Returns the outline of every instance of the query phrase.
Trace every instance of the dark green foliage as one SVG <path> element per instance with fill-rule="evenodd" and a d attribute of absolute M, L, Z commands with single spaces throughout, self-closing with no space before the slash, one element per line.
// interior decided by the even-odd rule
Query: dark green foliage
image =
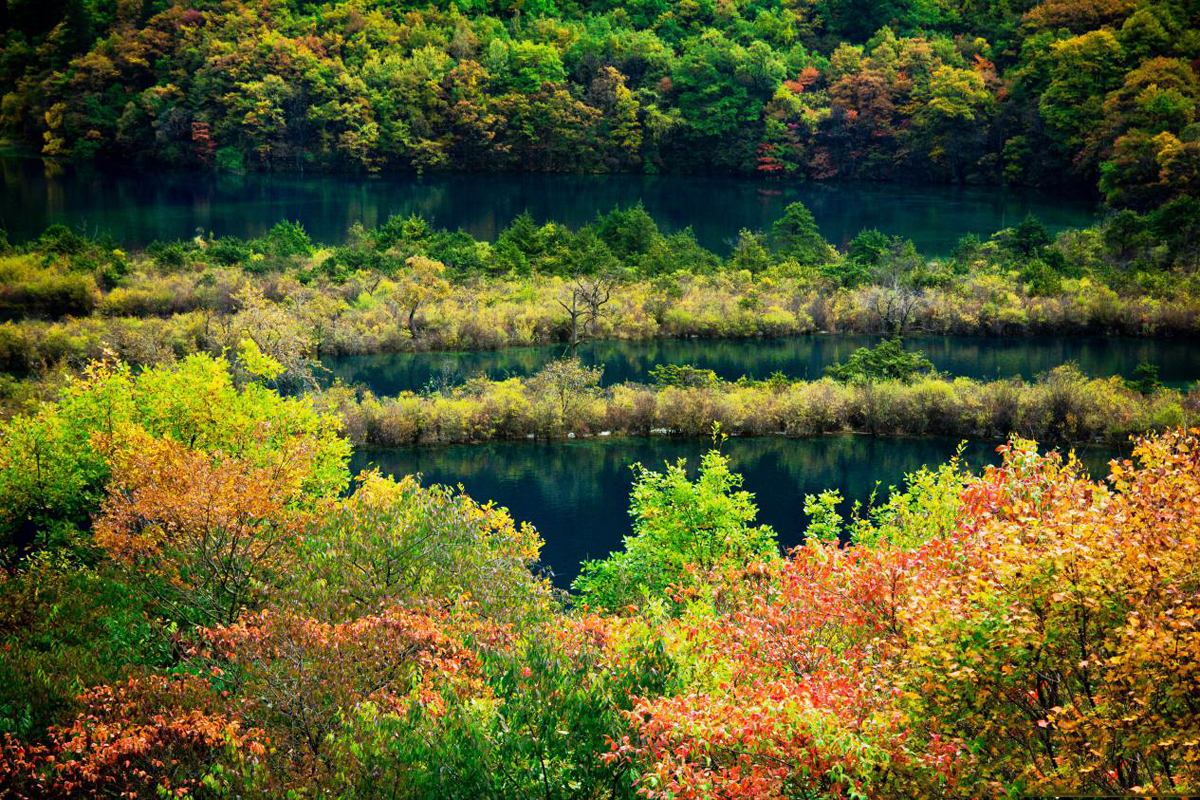
<path fill-rule="evenodd" d="M 1162 385 L 1158 378 L 1159 371 L 1156 365 L 1143 361 L 1136 366 L 1132 379 L 1126 382 L 1129 388 L 1145 396 L 1154 394 Z"/>
<path fill-rule="evenodd" d="M 245 170 L 244 157 L 242 152 L 232 147 L 219 148 L 215 153 L 215 169 L 221 172 L 235 174 L 242 174 Z"/>
<path fill-rule="evenodd" d="M 279 258 L 288 258 L 312 255 L 314 245 L 303 227 L 298 223 L 287 221 L 282 221 L 274 226 L 266 235 L 254 243 L 255 248 L 264 255 Z"/>
<path fill-rule="evenodd" d="M 922 352 L 905 350 L 901 339 L 897 337 L 882 341 L 874 347 L 857 349 L 843 362 L 836 363 L 826 368 L 826 374 L 841 382 L 870 382 L 888 380 L 910 381 L 919 375 L 932 370 L 932 364 Z"/>
<path fill-rule="evenodd" d="M 744 270 L 754 274 L 766 270 L 772 263 L 771 255 L 765 245 L 765 237 L 761 234 L 756 233 L 743 229 L 740 233 L 729 262 L 731 268 L 737 270 Z"/>
<path fill-rule="evenodd" d="M 1005 240 L 1005 246 L 1014 254 L 1028 258 L 1039 255 L 1052 241 L 1051 236 L 1042 222 L 1032 215 L 1027 215 L 1012 231 L 1010 236 Z"/>
<path fill-rule="evenodd" d="M 696 387 L 709 387 L 717 385 L 720 381 L 714 370 L 698 368 L 691 365 L 659 364 L 651 368 L 648 375 L 657 386 Z"/>
<path fill-rule="evenodd" d="M 9 733 L 25 738 L 39 738 L 50 724 L 57 723 L 76 710 L 79 689 L 117 680 L 144 667 L 169 667 L 174 658 L 170 626 L 148 615 L 143 601 L 108 567 L 91 568 L 57 555 L 44 554 L 24 562 L 20 571 L 7 578 L 0 596 L 0 646 L 5 654 L 0 660 L 0 734 Z"/>
<path fill-rule="evenodd" d="M 168 273 L 182 270 L 187 263 L 191 249 L 188 245 L 182 242 L 162 242 L 156 241 L 147 246 L 146 251 L 160 271 Z"/>
<path fill-rule="evenodd" d="M 252 250 L 249 244 L 235 237 L 223 237 L 210 243 L 206 249 L 207 259 L 218 265 L 227 266 L 239 266 L 248 262 L 252 254 Z"/>
<path fill-rule="evenodd" d="M 919 0 L 821 0 L 792 4 L 769 0 L 733 6 L 687 0 L 567 3 L 538 0 L 511 7 L 480 2 L 393 5 L 332 0 L 274 6 L 263 28 L 248 31 L 243 20 L 258 12 L 240 1 L 214 8 L 152 3 L 125 7 L 72 0 L 31 13 L 35 3 L 20 1 L 0 29 L 0 125 L 5 135 L 53 159 L 150 161 L 235 175 L 247 169 L 384 171 L 483 170 L 738 173 L 804 180 L 850 179 L 1032 184 L 1101 190 L 1108 202 L 1144 211 L 1200 191 L 1199 80 L 1195 67 L 1200 13 L 1194 3 Z M 644 236 L 617 242 L 606 227 L 600 234 L 618 257 L 646 253 Z M 517 246 L 513 266 L 531 255 Z M 817 251 L 795 253 L 802 263 Z"/>
<path fill-rule="evenodd" d="M 1032 258 L 1023 263 L 1020 272 L 1020 276 L 1027 292 L 1031 296 L 1053 296 L 1059 293 L 1062 287 L 1061 276 L 1044 260 L 1037 258 Z"/>
<path fill-rule="evenodd" d="M 965 272 L 969 269 L 972 262 L 978 257 L 982 244 L 978 236 L 974 234 L 967 234 L 959 239 L 952 254 L 953 263 L 957 271 Z"/>
<path fill-rule="evenodd" d="M 620 761 L 608 765 L 598 757 L 612 739 L 622 735 L 631 698 L 660 696 L 674 680 L 674 666 L 660 639 L 655 638 L 643 645 L 619 670 L 608 669 L 600 654 L 587 645 L 571 653 L 552 641 L 530 643 L 520 651 L 487 654 L 484 665 L 485 682 L 496 700 L 495 712 L 486 714 L 448 692 L 443 700 L 447 710 L 438 716 L 413 712 L 407 719 L 364 713 L 353 720 L 337 745 L 351 749 L 364 763 L 364 780 L 357 785 L 355 797 L 376 797 L 402 785 L 404 796 L 470 799 L 480 797 L 527 797 L 568 798 L 584 787 L 603 787 L 605 797 L 636 798 L 630 766 Z"/>
<path fill-rule="evenodd" d="M 877 266 L 888 252 L 891 242 L 891 238 L 877 229 L 864 229 L 855 236 L 847 247 L 846 258 L 858 265 L 868 268 L 873 268 Z"/>
<path fill-rule="evenodd" d="M 36 241 L 37 250 L 53 254 L 71 256 L 81 254 L 88 246 L 88 239 L 76 233 L 65 225 L 57 224 L 49 226 Z"/>
<path fill-rule="evenodd" d="M 1194 269 L 1200 262 L 1200 198 L 1186 196 L 1174 199 L 1148 215 L 1148 229 L 1155 240 L 1167 245 L 1166 263 Z"/>
<path fill-rule="evenodd" d="M 655 222 L 640 204 L 628 209 L 615 208 L 607 214 L 599 217 L 596 223 L 597 233 L 614 255 L 624 260 L 647 254 L 653 246 L 662 239 Z"/>
<path fill-rule="evenodd" d="M 783 256 L 794 259 L 803 265 L 822 265 L 832 260 L 833 251 L 822 235 L 811 212 L 802 203 L 796 202 L 787 206 L 782 217 L 773 224 L 771 238 L 774 245 Z"/>

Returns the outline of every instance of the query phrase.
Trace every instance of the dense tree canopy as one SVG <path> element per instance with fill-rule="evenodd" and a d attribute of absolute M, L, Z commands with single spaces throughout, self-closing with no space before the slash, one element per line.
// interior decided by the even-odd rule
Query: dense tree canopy
<path fill-rule="evenodd" d="M 1009 3 L 931 0 L 698 3 L 687 0 L 615 4 L 603 2 L 470 3 L 397 6 L 365 0 L 112 4 L 70 0 L 55 3 L 9 2 L 0 37 L 0 126 L 50 157 L 142 159 L 227 170 L 320 168 L 357 170 L 508 169 L 571 171 L 720 171 L 796 177 L 1097 184 L 1114 203 L 1146 207 L 1196 189 L 1199 31 L 1196 5 L 1170 0 Z"/>

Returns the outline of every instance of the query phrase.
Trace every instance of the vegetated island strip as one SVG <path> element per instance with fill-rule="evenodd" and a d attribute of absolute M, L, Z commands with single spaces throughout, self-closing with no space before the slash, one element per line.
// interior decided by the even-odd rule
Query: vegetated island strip
<path fill-rule="evenodd" d="M 871 350 L 865 348 L 829 371 L 836 376 L 814 381 L 792 381 L 778 374 L 767 380 L 722 381 L 710 371 L 684 366 L 655 368 L 655 385 L 621 384 L 599 388 L 600 371 L 569 357 L 552 363 L 531 377 L 494 380 L 479 378 L 443 390 L 384 397 L 340 384 L 314 393 L 315 405 L 340 415 L 346 435 L 356 444 L 396 446 L 467 443 L 499 439 L 571 438 L 580 436 L 653 435 L 709 436 L 714 423 L 733 436 L 809 436 L 835 432 L 998 439 L 1015 434 L 1049 443 L 1123 443 L 1136 434 L 1193 424 L 1200 416 L 1200 390 L 1182 391 L 1159 386 L 1152 368 L 1140 368 L 1138 380 L 1088 378 L 1070 365 L 1059 367 L 1033 382 L 1016 379 L 986 381 L 942 376 L 926 370 L 909 374 L 863 376 L 855 357 L 899 345 L 887 342 Z M 925 361 L 920 354 L 901 352 L 900 360 Z"/>
<path fill-rule="evenodd" d="M 318 247 L 298 224 L 282 222 L 257 239 L 199 237 L 193 241 L 156 244 L 139 253 L 127 253 L 112 239 L 84 237 L 59 224 L 32 242 L 12 247 L 0 241 L 0 370 L 17 378 L 79 368 L 110 351 L 134 367 L 169 362 L 193 352 L 233 351 L 249 340 L 293 373 L 312 359 L 343 354 L 486 349 L 557 342 L 571 347 L 600 338 L 789 336 L 816 332 L 884 334 L 1117 334 L 1147 336 L 1194 336 L 1200 333 L 1200 293 L 1196 281 L 1200 242 L 1195 234 L 1200 202 L 1184 198 L 1142 215 L 1124 211 L 1096 227 L 1052 235 L 1032 218 L 983 241 L 966 235 L 950 258 L 925 258 L 907 240 L 866 229 L 840 251 L 824 240 L 809 210 L 797 202 L 764 234 L 744 230 L 730 256 L 722 258 L 700 246 L 689 231 L 665 235 L 641 207 L 613 210 L 578 230 L 519 216 L 492 243 L 433 227 L 420 217 L 392 218 L 374 229 L 355 226 L 343 247 Z"/>

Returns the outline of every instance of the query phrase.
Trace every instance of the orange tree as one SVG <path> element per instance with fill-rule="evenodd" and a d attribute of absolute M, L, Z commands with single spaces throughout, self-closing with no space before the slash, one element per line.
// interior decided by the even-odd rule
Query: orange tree
<path fill-rule="evenodd" d="M 1134 461 L 1114 463 L 1109 485 L 1089 480 L 1074 460 L 1041 455 L 1026 441 L 1005 446 L 1003 464 L 968 480 L 952 470 L 918 476 L 902 501 L 851 525 L 858 542 L 844 547 L 815 535 L 778 565 L 734 563 L 716 580 L 673 587 L 678 616 L 643 610 L 643 624 L 659 629 L 679 674 L 678 687 L 666 696 L 639 698 L 628 715 L 629 733 L 612 741 L 605 759 L 630 765 L 646 797 L 684 797 L 981 795 L 1034 791 L 1189 792 L 1200 784 L 1200 635 L 1195 628 L 1200 611 L 1200 444 L 1193 433 L 1176 432 L 1138 442 Z M 933 508 L 929 514 L 897 513 L 911 508 Z"/>
<path fill-rule="evenodd" d="M 970 755 L 972 791 L 1194 791 L 1200 783 L 1200 501 L 1200 444 L 1193 433 L 1179 431 L 1139 442 L 1134 453 L 1140 463 L 1114 462 L 1109 487 L 1087 480 L 1075 462 L 1037 454 L 1028 443 L 1008 448 L 1002 467 L 988 471 L 965 491 L 960 528 L 936 569 L 924 573 L 903 614 L 909 645 L 899 672 L 909 723 L 953 739 Z"/>
<path fill-rule="evenodd" d="M 688 679 L 683 690 L 666 697 L 640 699 L 628 716 L 633 733 L 613 740 L 605 760 L 637 764 L 638 786 L 647 797 L 877 796 L 885 786 L 941 792 L 954 781 L 954 748 L 938 738 L 916 740 L 892 706 L 895 695 L 891 680 L 905 641 L 899 615 L 923 556 L 890 547 L 845 547 L 813 539 L 782 563 L 731 567 L 712 587 L 711 597 L 687 588 L 675 596 L 686 606 L 678 623 L 663 632 Z"/>
<path fill-rule="evenodd" d="M 7 735 L 0 749 L 0 795 L 22 798 L 98 796 L 190 796 L 206 786 L 215 787 L 213 773 L 221 761 L 234 760 L 252 772 L 254 763 L 267 752 L 263 732 L 246 728 L 220 707 L 220 698 L 206 679 L 194 677 L 147 676 L 85 691 L 81 697 L 84 709 L 70 725 L 52 728 L 46 743 L 24 744 Z"/>
<path fill-rule="evenodd" d="M 311 454 L 303 445 L 279 453 L 270 466 L 256 466 L 236 458 L 193 450 L 169 440 L 133 433 L 112 454 L 112 479 L 95 532 L 95 543 L 128 568 L 134 580 L 156 598 L 159 610 L 168 617 L 194 624 L 232 623 L 244 607 L 258 607 L 294 565 L 305 514 L 297 507 Z"/>

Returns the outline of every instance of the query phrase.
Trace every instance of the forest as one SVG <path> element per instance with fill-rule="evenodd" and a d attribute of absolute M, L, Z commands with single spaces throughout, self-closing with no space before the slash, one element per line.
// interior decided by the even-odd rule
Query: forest
<path fill-rule="evenodd" d="M 1200 318 L 1200 5 L 1190 0 L 195 0 L 0 0 L 0 594 L 0 797 L 726 800 L 1194 796 L 1200 789 Z M 912 208 L 909 227 L 867 208 L 829 220 L 886 181 L 893 209 L 927 185 L 966 208 L 943 250 L 918 234 L 950 223 Z M 530 192 L 586 194 L 554 173 L 626 173 L 621 193 L 656 185 L 658 203 L 581 197 L 559 218 L 513 206 Z M 680 186 L 679 210 L 741 204 L 725 242 L 669 208 Z M 462 206 L 490 201 L 484 231 L 458 227 Z M 537 175 L 485 193 L 481 173 Z"/>
<path fill-rule="evenodd" d="M 1100 193 L 1110 204 L 1144 210 L 1197 190 L 1200 173 L 1200 131 L 1197 121 L 1200 10 L 1185 0 L 886 0 L 721 0 L 687 0 L 385 3 L 369 0 L 182 3 L 165 0 L 9 0 L 0 23 L 0 127 L 14 143 L 58 160 L 129 160 L 238 172 L 245 169 L 392 171 L 468 170 L 728 172 L 794 179 L 938 181 L 1069 186 Z"/>

